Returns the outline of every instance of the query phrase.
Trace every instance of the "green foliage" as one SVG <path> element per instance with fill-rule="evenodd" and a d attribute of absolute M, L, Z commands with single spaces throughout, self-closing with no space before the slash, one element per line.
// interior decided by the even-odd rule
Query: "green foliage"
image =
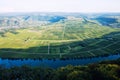
<path fill-rule="evenodd" d="M 8 68 L 7 69 L 2 67 L 1 65 L 0 68 L 0 80 L 120 80 L 120 64 L 119 66 L 120 60 L 116 60 L 114 61 L 104 61 L 100 63 L 85 65 L 87 66 L 75 66 L 69 65 L 65 67 L 61 67 L 57 69 L 53 69 L 44 67 L 45 68 L 41 67 L 30 67 L 25 65 L 20 67 L 16 67 Z"/>
<path fill-rule="evenodd" d="M 96 23 L 88 21 L 87 20 L 86 24 L 84 20 L 76 19 L 65 19 L 67 20 L 57 22 L 52 24 L 41 26 L 36 27 L 32 27 L 16 29 L 5 29 L 4 33 L 2 32 L 1 31 L 0 42 L 0 57 L 4 57 L 21 58 L 29 57 L 30 59 L 34 54 L 34 58 L 43 58 L 53 58 L 53 56 L 57 58 L 61 58 L 74 57 L 76 58 L 89 57 L 101 56 L 113 54 L 120 52 L 120 48 L 119 50 L 120 44 L 120 29 L 118 28 L 111 28 L 106 26 L 102 26 Z M 14 56 L 9 55 L 9 53 L 14 54 Z"/>

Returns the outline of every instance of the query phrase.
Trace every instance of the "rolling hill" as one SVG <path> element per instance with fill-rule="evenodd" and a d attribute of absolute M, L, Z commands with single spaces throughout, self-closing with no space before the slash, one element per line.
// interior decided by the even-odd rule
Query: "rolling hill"
<path fill-rule="evenodd" d="M 111 19 L 111 14 L 107 19 L 105 15 L 104 18 L 99 16 L 93 18 L 93 16 L 89 16 L 88 18 L 87 14 L 82 15 L 78 14 L 62 14 L 56 15 L 59 13 L 53 13 L 55 14 L 49 13 L 50 14 L 42 13 L 40 14 L 32 14 L 26 15 L 28 14 L 23 14 L 12 16 L 0 16 L 1 17 L 2 17 L 0 21 L 0 57 L 5 58 L 81 58 L 90 57 L 105 56 L 113 54 L 116 54 L 120 52 L 120 36 L 119 19 L 118 15 L 114 15 L 115 17 Z M 103 24 L 103 22 L 106 23 L 106 24 Z M 107 24 L 109 24 L 111 25 L 107 25 Z M 114 27 L 112 26 L 115 25 Z"/>

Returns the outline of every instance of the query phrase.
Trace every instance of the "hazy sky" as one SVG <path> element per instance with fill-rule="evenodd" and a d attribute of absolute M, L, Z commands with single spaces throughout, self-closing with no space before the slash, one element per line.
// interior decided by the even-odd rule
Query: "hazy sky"
<path fill-rule="evenodd" d="M 120 12 L 120 0 L 1 0 L 0 3 L 0 12 L 58 12 L 56 11 L 61 12 Z"/>

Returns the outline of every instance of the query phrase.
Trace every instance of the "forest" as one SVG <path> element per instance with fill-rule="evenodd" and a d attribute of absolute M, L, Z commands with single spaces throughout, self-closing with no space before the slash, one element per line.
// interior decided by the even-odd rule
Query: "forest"
<path fill-rule="evenodd" d="M 105 61 L 104 61 L 97 63 L 90 64 L 82 66 L 78 65 L 79 66 L 75 66 L 69 65 L 65 67 L 62 67 L 55 69 L 47 67 L 46 68 L 42 67 L 38 66 L 40 67 L 31 67 L 26 65 L 19 67 L 14 67 L 16 66 L 9 68 L 4 68 L 1 64 L 0 69 L 0 80 L 120 80 L 120 59 L 117 60 Z"/>

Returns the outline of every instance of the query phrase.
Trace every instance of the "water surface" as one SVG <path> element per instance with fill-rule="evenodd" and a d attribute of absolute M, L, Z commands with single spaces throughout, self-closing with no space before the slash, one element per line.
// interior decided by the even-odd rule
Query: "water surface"
<path fill-rule="evenodd" d="M 55 68 L 62 67 L 68 65 L 84 65 L 92 63 L 95 63 L 106 60 L 114 60 L 120 58 L 120 54 L 116 55 L 113 55 L 105 57 L 100 57 L 92 58 L 82 59 L 78 59 L 72 60 L 74 59 L 68 60 L 58 60 L 60 59 L 52 60 L 45 59 L 41 60 L 37 59 L 36 60 L 30 59 L 21 59 L 15 60 L 5 59 L 1 59 L 0 57 L 0 65 L 5 66 L 3 67 L 9 68 L 15 66 L 22 66 L 23 65 L 34 66 L 49 67 Z"/>

